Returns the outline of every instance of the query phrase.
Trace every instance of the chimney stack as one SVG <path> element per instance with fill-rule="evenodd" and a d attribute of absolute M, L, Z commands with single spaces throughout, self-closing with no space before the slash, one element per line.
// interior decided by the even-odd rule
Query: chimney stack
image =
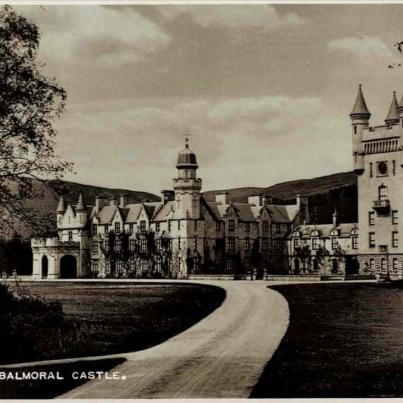
<path fill-rule="evenodd" d="M 125 194 L 121 194 L 120 196 L 120 200 L 119 207 L 123 208 L 124 206 L 125 208 L 126 202 L 126 198 Z"/>
<path fill-rule="evenodd" d="M 332 222 L 334 227 L 337 227 L 337 211 L 336 209 L 332 215 Z"/>
<path fill-rule="evenodd" d="M 224 192 L 217 193 L 215 197 L 215 201 L 220 204 L 225 205 L 229 204 L 229 196 L 228 191 L 222 191 Z"/>

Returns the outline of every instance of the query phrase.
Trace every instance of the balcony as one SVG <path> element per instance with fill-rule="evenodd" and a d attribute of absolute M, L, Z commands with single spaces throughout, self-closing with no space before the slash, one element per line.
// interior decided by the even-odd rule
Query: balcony
<path fill-rule="evenodd" d="M 381 215 L 387 214 L 390 210 L 390 203 L 389 199 L 383 199 L 381 200 L 374 200 L 373 203 L 373 209 L 379 214 L 383 214 Z"/>

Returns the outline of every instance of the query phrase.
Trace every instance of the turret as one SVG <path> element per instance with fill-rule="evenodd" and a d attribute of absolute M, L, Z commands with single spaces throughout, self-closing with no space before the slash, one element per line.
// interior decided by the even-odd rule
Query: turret
<path fill-rule="evenodd" d="M 177 178 L 174 179 L 173 184 L 175 195 L 175 209 L 177 218 L 182 219 L 190 218 L 191 219 L 198 219 L 200 215 L 200 193 L 202 185 L 202 180 L 196 177 L 198 165 L 195 153 L 190 149 L 188 137 L 186 141 L 184 150 L 178 154 L 177 162 L 176 166 L 177 170 Z"/>
<path fill-rule="evenodd" d="M 399 123 L 399 119 L 398 104 L 396 97 L 396 92 L 393 92 L 393 95 L 389 111 L 386 118 L 385 119 L 385 124 L 388 126 L 394 125 Z"/>
<path fill-rule="evenodd" d="M 63 196 L 60 196 L 60 197 L 57 209 L 56 208 L 57 222 L 57 226 L 58 228 L 60 223 L 66 210 L 66 209 Z"/>
<path fill-rule="evenodd" d="M 350 113 L 350 117 L 352 121 L 352 145 L 354 164 L 354 171 L 358 174 L 362 174 L 364 170 L 364 158 L 361 141 L 362 139 L 362 131 L 369 126 L 369 120 L 371 115 L 366 104 L 362 91 L 360 83 L 359 87 L 358 92 L 354 106 L 352 112 Z"/>
<path fill-rule="evenodd" d="M 87 211 L 83 197 L 83 194 L 80 192 L 79 198 L 75 209 L 76 214 L 77 224 L 84 226 L 86 224 L 87 220 Z"/>

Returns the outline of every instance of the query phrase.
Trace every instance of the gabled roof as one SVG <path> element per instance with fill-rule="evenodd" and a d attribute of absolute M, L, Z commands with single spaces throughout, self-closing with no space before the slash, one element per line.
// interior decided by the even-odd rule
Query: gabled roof
<path fill-rule="evenodd" d="M 141 202 L 137 204 L 129 204 L 124 207 L 128 209 L 128 213 L 126 217 L 126 223 L 135 223 L 137 220 L 139 216 L 142 206 Z"/>
<path fill-rule="evenodd" d="M 267 205 L 267 207 L 271 215 L 272 219 L 273 222 L 278 223 L 289 223 L 293 221 L 295 217 L 298 212 L 297 208 L 293 206 L 277 205 Z"/>
<path fill-rule="evenodd" d="M 311 224 L 307 225 L 302 225 L 296 228 L 291 232 L 290 237 L 296 232 L 299 232 L 301 235 L 301 237 L 310 237 L 312 232 L 315 230 L 319 233 L 319 237 L 326 238 L 330 237 L 331 232 L 336 229 L 339 237 L 343 238 L 344 237 L 350 237 L 353 230 L 357 228 L 357 223 L 342 223 L 335 227 L 331 224 L 321 224 L 315 225 Z"/>
<path fill-rule="evenodd" d="M 167 220 L 169 215 L 173 209 L 174 207 L 174 201 L 168 201 L 155 216 L 154 221 L 165 221 Z"/>
<path fill-rule="evenodd" d="M 232 203 L 232 204 L 237 211 L 238 217 L 240 221 L 247 222 L 255 222 L 257 221 L 255 216 L 253 213 L 252 209 L 252 205 L 245 203 Z"/>
<path fill-rule="evenodd" d="M 115 206 L 104 206 L 99 212 L 98 216 L 100 225 L 101 224 L 110 224 L 112 221 L 118 208 Z"/>

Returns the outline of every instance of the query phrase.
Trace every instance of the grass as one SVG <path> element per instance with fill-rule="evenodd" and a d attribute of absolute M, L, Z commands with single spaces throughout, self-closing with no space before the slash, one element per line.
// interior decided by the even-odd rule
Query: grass
<path fill-rule="evenodd" d="M 77 339 L 82 341 L 66 347 L 61 351 L 42 351 L 41 355 L 34 357 L 29 357 L 30 361 L 36 360 L 111 354 L 141 350 L 160 343 L 192 326 L 219 306 L 225 297 L 225 291 L 217 287 L 208 286 L 169 284 L 148 284 L 144 283 L 132 284 L 68 283 L 49 282 L 45 283 L 21 283 L 20 288 L 27 289 L 32 295 L 36 296 L 45 302 L 61 302 L 66 319 L 75 323 L 81 336 Z M 24 362 L 28 357 L 20 357 L 18 362 Z M 45 339 L 47 334 L 42 334 Z"/>
<path fill-rule="evenodd" d="M 403 306 L 403 289 L 372 284 L 303 284 L 271 287 L 286 297 L 290 307 L 290 326 L 278 349 L 264 371 L 251 396 L 257 398 L 318 398 L 403 397 Z"/>
<path fill-rule="evenodd" d="M 81 333 L 73 339 L 79 341 L 68 345 L 59 350 L 44 349 L 37 356 L 21 357 L 22 352 L 14 362 L 84 356 L 99 355 L 136 351 L 158 344 L 190 327 L 218 307 L 225 298 L 225 291 L 219 287 L 184 284 L 140 284 L 116 283 L 110 284 L 45 282 L 47 283 L 21 283 L 22 292 L 27 291 L 32 295 L 47 303 L 61 302 L 66 322 L 73 325 L 68 330 L 75 329 Z M 18 368 L 18 372 L 41 371 L 56 373 L 58 371 L 65 380 L 0 380 L 0 398 L 37 399 L 53 398 L 86 382 L 84 379 L 78 380 L 71 379 L 74 371 L 108 371 L 125 360 L 123 358 L 101 359 L 94 361 L 82 360 L 72 363 L 45 365 Z M 41 339 L 49 338 L 45 328 L 35 329 L 43 334 L 37 335 Z M 0 372 L 10 373 L 16 370 L 0 368 Z M 3 364 L 10 363 L 1 358 Z"/>

